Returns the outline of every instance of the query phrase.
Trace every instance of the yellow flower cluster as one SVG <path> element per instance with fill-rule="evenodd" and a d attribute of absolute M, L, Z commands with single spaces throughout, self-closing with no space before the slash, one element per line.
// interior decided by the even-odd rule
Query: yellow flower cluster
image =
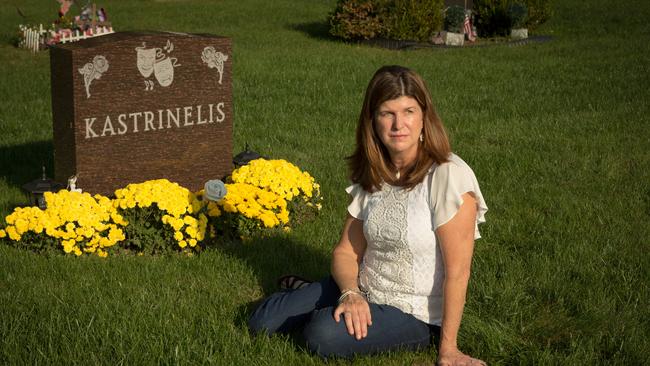
<path fill-rule="evenodd" d="M 220 216 L 221 212 L 220 208 L 225 212 L 242 214 L 245 218 L 259 220 L 265 227 L 270 228 L 275 227 L 281 224 L 286 225 L 289 221 L 289 213 L 287 209 L 287 203 L 285 199 L 274 193 L 246 183 L 234 183 L 230 184 L 226 184 L 227 194 L 219 201 L 215 204 L 212 203 L 208 205 L 208 214 L 211 216 Z"/>
<path fill-rule="evenodd" d="M 198 243 L 204 239 L 207 228 L 208 220 L 205 214 L 201 213 L 198 220 L 191 215 L 186 215 L 181 218 L 177 218 L 170 215 L 164 215 L 162 218 L 162 222 L 168 225 L 174 229 L 174 239 L 177 241 L 180 248 L 186 248 L 189 244 L 189 247 L 194 248 Z"/>
<path fill-rule="evenodd" d="M 117 213 L 110 199 L 100 195 L 91 196 L 87 193 L 71 192 L 62 189 L 59 193 L 46 192 L 44 196 L 47 204 L 47 209 L 42 210 L 37 207 L 16 208 L 13 213 L 6 217 L 7 226 L 4 231 L 0 229 L 0 238 L 7 236 L 14 241 L 20 241 L 24 234 L 31 232 L 38 234 L 44 233 L 48 236 L 58 240 L 66 253 L 73 253 L 78 256 L 84 253 L 94 253 L 102 257 L 108 256 L 105 249 L 113 246 L 124 239 L 124 234 L 120 226 L 127 225 L 121 215 Z"/>
<path fill-rule="evenodd" d="M 172 228 L 174 232 L 173 236 L 180 248 L 195 248 L 198 242 L 202 241 L 205 237 L 208 221 L 207 216 L 199 211 L 204 207 L 203 202 L 193 193 L 181 186 L 165 179 L 158 179 L 136 184 L 130 184 L 126 187 L 115 191 L 116 198 L 113 203 L 115 208 L 126 210 L 137 207 L 142 208 L 149 208 L 154 204 L 165 213 L 161 218 L 162 222 Z"/>
<path fill-rule="evenodd" d="M 115 195 L 114 206 L 124 209 L 137 207 L 144 208 L 150 207 L 153 203 L 157 204 L 158 208 L 177 218 L 185 214 L 190 214 L 199 212 L 202 207 L 202 203 L 192 192 L 176 183 L 171 182 L 166 179 L 157 179 L 135 184 L 129 184 L 126 188 L 115 190 Z"/>
<path fill-rule="evenodd" d="M 232 182 L 237 183 L 246 183 L 272 192 L 289 201 L 298 196 L 302 197 L 305 201 L 309 201 L 313 198 L 320 198 L 320 187 L 309 173 L 301 171 L 299 168 L 285 160 L 276 160 L 256 159 L 241 167 L 233 171 L 231 177 Z"/>
<path fill-rule="evenodd" d="M 258 159 L 234 171 L 226 186 L 227 194 L 217 202 L 202 200 L 203 192 L 193 193 L 177 184 L 164 179 L 129 185 L 115 191 L 115 200 L 103 196 L 62 190 L 57 193 L 45 192 L 46 211 L 35 207 L 16 208 L 13 213 L 6 217 L 6 227 L 0 230 L 0 237 L 19 242 L 61 245 L 65 253 L 72 253 L 78 256 L 87 253 L 107 257 L 107 249 L 121 242 L 128 248 L 151 248 L 152 252 L 158 251 L 158 243 L 175 243 L 185 252 L 202 249 L 199 243 L 205 239 L 206 232 L 213 238 L 220 227 L 209 226 L 209 217 L 218 217 L 214 224 L 223 225 L 224 232 L 233 228 L 243 237 L 260 229 L 279 227 L 289 231 L 290 212 L 297 210 L 297 217 L 302 216 L 301 208 L 320 209 L 320 187 L 310 175 L 285 160 L 272 160 Z"/>

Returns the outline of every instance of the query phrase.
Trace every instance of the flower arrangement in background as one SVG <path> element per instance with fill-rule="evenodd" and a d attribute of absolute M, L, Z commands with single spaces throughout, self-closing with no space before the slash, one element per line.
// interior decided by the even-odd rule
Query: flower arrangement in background
<path fill-rule="evenodd" d="M 179 250 L 188 252 L 201 250 L 199 243 L 204 240 L 207 227 L 208 219 L 204 213 L 200 212 L 204 205 L 195 194 L 177 184 L 164 179 L 158 179 L 136 184 L 129 184 L 126 188 L 115 190 L 114 208 L 130 223 L 125 228 L 126 236 L 124 247 L 138 251 L 152 254 L 174 250 Z"/>
<path fill-rule="evenodd" d="M 311 175 L 285 160 L 272 160 L 258 159 L 233 171 L 226 184 L 217 180 L 207 182 L 204 190 L 194 193 L 176 183 L 161 179 L 132 184 L 115 191 L 115 199 L 98 195 L 64 190 L 45 193 L 46 209 L 35 207 L 17 208 L 5 218 L 6 225 L 0 232 L 0 239 L 16 246 L 29 248 L 39 251 L 53 250 L 75 255 L 92 254 L 104 257 L 111 253 L 125 252 L 155 254 L 178 252 L 189 254 L 201 251 L 207 244 L 206 236 L 212 240 L 220 233 L 224 239 L 245 239 L 274 232 L 285 231 L 314 216 L 321 209 L 320 187 Z"/>
<path fill-rule="evenodd" d="M 60 4 L 58 18 L 49 25 L 29 25 L 20 24 L 17 36 L 17 45 L 20 47 L 38 51 L 59 43 L 73 42 L 88 38 L 114 33 L 111 23 L 108 20 L 107 14 L 104 8 L 88 1 L 85 5 L 77 4 L 72 0 L 57 0 Z M 78 5 L 74 7 L 80 12 L 77 16 L 69 14 L 73 4 Z M 25 21 L 29 18 L 18 8 L 16 8 Z"/>
<path fill-rule="evenodd" d="M 60 248 L 66 253 L 71 253 L 80 257 L 83 253 L 94 254 L 103 257 L 108 256 L 108 251 L 118 243 L 125 239 L 123 228 L 127 223 L 117 211 L 109 198 L 99 195 L 92 196 L 88 193 L 72 192 L 62 190 L 57 193 L 48 192 L 44 194 L 47 205 L 45 210 L 35 207 L 16 208 L 13 213 L 7 216 L 5 220 L 7 224 L 6 228 L 0 231 L 0 238 L 8 237 L 11 243 L 40 251 L 56 248 Z"/>

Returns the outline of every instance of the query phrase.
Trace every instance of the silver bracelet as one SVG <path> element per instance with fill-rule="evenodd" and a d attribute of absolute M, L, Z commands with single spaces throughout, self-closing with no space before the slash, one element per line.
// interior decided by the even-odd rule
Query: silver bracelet
<path fill-rule="evenodd" d="M 365 300 L 366 298 L 366 297 L 364 293 L 362 291 L 354 289 L 350 289 L 343 292 L 338 299 L 337 303 L 339 304 L 347 297 L 352 294 L 356 294 L 363 297 Z"/>

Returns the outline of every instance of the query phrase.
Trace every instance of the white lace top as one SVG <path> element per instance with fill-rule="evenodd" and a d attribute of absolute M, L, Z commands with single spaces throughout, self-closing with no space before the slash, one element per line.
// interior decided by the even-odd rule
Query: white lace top
<path fill-rule="evenodd" d="M 485 221 L 484 217 L 487 207 L 474 174 L 470 167 L 453 153 L 449 162 L 433 167 L 422 183 L 409 190 L 384 184 L 380 191 L 369 193 L 356 183 L 345 190 L 353 197 L 347 211 L 354 217 L 362 221 L 367 244 L 359 274 L 359 287 L 368 293 L 369 302 L 394 306 L 429 324 L 441 325 L 442 287 L 444 272 L 442 257 L 435 235 L 435 230 L 453 217 L 463 202 L 461 195 L 471 191 L 477 199 L 477 215 L 475 239 L 481 238 L 477 225 Z"/>

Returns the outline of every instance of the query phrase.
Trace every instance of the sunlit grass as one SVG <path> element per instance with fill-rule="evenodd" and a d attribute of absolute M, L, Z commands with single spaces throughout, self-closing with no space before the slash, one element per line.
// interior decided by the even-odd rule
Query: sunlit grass
<path fill-rule="evenodd" d="M 0 245 L 0 364 L 141 364 L 306 365 L 323 363 L 303 350 L 299 341 L 286 337 L 251 337 L 245 327 L 246 315 L 257 300 L 275 290 L 275 278 L 289 271 L 316 279 L 328 273 L 330 252 L 337 239 L 347 203 L 345 158 L 353 149 L 355 124 L 367 81 L 381 64 L 403 64 L 423 74 L 450 133 L 454 150 L 474 168 L 490 208 L 476 252 L 460 343 L 462 349 L 493 364 L 593 364 L 637 365 L 650 359 L 649 325 L 650 141 L 648 94 L 650 55 L 647 21 L 650 7 L 645 1 L 557 1 L 555 17 L 536 33 L 554 36 L 551 42 L 467 49 L 396 51 L 347 44 L 327 38 L 325 19 L 335 0 L 221 1 L 112 1 L 102 2 L 117 30 L 153 29 L 226 35 L 233 39 L 234 152 L 238 152 L 248 142 L 254 150 L 273 158 L 284 158 L 307 170 L 321 183 L 325 200 L 322 215 L 283 237 L 262 239 L 243 245 L 228 244 L 195 257 L 128 257 L 108 259 L 45 257 Z M 52 173 L 53 162 L 48 51 L 33 55 L 8 44 L 21 20 L 14 5 L 36 23 L 56 16 L 56 3 L 12 0 L 0 9 L 0 215 L 27 201 L 19 186 L 39 176 L 42 163 Z M 436 360 L 435 351 L 357 358 L 353 363 L 363 365 L 408 365 Z"/>

